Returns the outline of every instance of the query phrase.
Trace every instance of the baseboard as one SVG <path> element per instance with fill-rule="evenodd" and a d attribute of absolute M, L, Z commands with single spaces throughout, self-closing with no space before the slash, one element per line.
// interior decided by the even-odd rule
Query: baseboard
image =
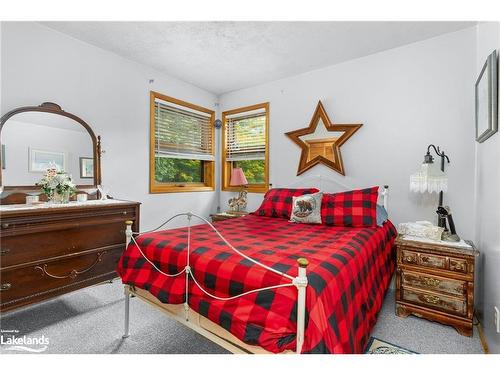
<path fill-rule="evenodd" d="M 487 341 L 485 337 L 483 328 L 478 318 L 478 324 L 477 324 L 479 335 L 480 341 L 483 348 L 483 350 L 485 354 L 490 354 Z M 476 318 L 477 320 L 477 315 Z"/>

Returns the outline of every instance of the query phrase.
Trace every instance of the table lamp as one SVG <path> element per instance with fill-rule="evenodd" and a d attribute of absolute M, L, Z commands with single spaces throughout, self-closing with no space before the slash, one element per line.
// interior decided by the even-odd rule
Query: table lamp
<path fill-rule="evenodd" d="M 240 211 L 246 209 L 247 199 L 247 192 L 245 189 L 248 182 L 242 168 L 233 168 L 231 174 L 230 182 L 230 186 L 240 186 L 241 190 L 237 196 L 229 199 L 229 206 L 232 211 Z"/>
<path fill-rule="evenodd" d="M 448 179 L 444 171 L 445 160 L 450 163 L 448 156 L 437 147 L 432 144 L 428 146 L 428 148 L 422 164 L 420 170 L 410 176 L 410 191 L 420 193 L 439 193 L 439 203 L 437 211 L 438 217 L 438 226 L 445 228 L 443 235 L 443 240 L 454 241 L 461 241 L 455 232 L 455 228 L 450 208 L 443 206 L 443 194 L 448 190 Z M 441 159 L 440 168 L 434 162 L 434 158 L 429 151 L 433 150 Z M 447 219 L 449 223 L 450 231 L 447 230 L 446 223 Z"/>

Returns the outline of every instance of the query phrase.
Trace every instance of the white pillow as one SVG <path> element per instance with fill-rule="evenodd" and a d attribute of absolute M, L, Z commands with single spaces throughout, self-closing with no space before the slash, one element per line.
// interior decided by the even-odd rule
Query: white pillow
<path fill-rule="evenodd" d="M 321 217 L 321 203 L 323 195 L 322 192 L 318 192 L 313 194 L 307 194 L 296 197 L 293 197 L 292 211 L 290 219 L 291 222 L 303 223 L 318 224 L 322 224 Z"/>

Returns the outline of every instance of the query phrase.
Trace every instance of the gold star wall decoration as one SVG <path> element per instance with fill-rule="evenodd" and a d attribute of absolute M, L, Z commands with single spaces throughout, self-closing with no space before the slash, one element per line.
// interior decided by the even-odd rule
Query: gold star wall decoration
<path fill-rule="evenodd" d="M 300 147 L 302 151 L 298 168 L 297 175 L 301 174 L 318 164 L 323 164 L 328 167 L 345 176 L 345 173 L 340 148 L 363 124 L 333 124 L 330 120 L 320 100 L 315 111 L 308 127 L 285 133 L 285 135 Z M 320 123 L 325 128 L 321 131 L 317 132 L 317 128 Z"/>

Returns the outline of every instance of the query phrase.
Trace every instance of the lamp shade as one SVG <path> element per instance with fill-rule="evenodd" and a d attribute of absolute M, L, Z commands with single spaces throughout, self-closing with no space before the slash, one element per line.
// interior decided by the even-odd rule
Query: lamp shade
<path fill-rule="evenodd" d="M 242 169 L 240 168 L 233 168 L 232 171 L 231 175 L 230 184 L 232 186 L 239 186 L 245 185 L 249 184 Z"/>
<path fill-rule="evenodd" d="M 445 173 L 439 169 L 439 167 L 435 163 L 429 162 L 431 163 L 422 163 L 420 170 L 410 176 L 410 191 L 414 192 L 423 193 L 427 192 L 431 193 L 435 192 L 438 193 L 442 191 L 447 192 L 448 183 L 448 179 Z"/>

